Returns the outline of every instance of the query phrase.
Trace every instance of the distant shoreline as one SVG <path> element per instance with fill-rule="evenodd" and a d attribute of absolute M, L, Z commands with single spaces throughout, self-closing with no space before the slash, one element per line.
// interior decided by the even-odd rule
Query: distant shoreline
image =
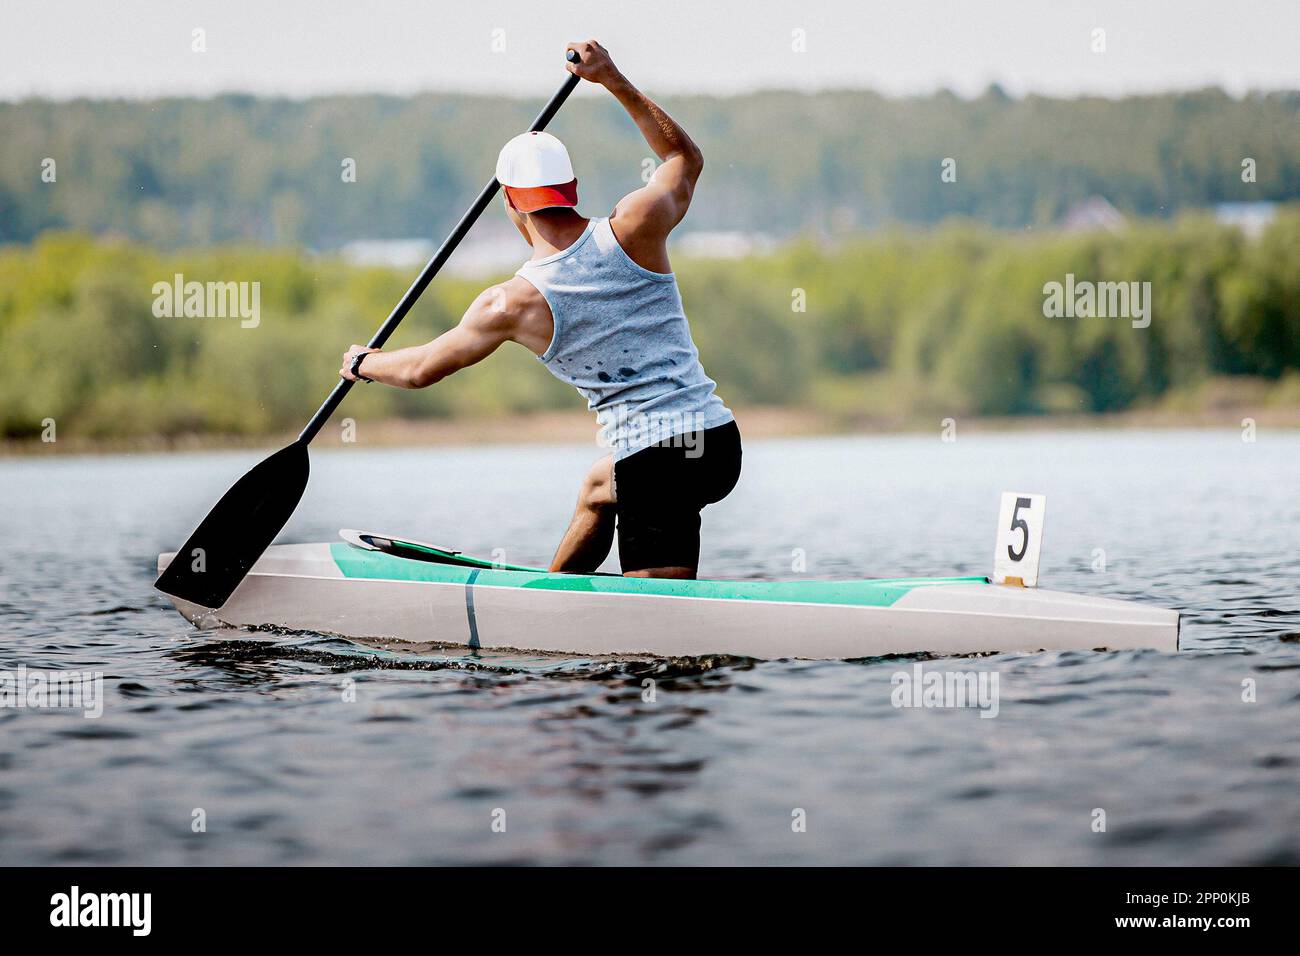
<path fill-rule="evenodd" d="M 592 416 L 583 410 L 479 418 L 356 421 L 356 447 L 402 447 L 529 444 L 596 444 L 596 428 Z M 1189 411 L 1149 409 L 1110 414 L 1051 415 L 1008 417 L 953 416 L 958 434 L 966 433 L 1162 429 L 1242 429 L 1243 419 L 1254 419 L 1257 430 L 1279 429 L 1300 430 L 1300 407 L 1251 408 L 1240 406 Z M 294 439 L 294 433 L 253 436 L 205 434 L 102 439 L 67 434 L 51 444 L 37 438 L 0 441 L 0 457 L 35 457 L 43 455 L 156 453 L 279 448 Z M 930 422 L 915 417 L 904 419 L 839 418 L 809 410 L 773 407 L 741 407 L 735 413 L 746 440 L 884 434 L 940 434 L 944 427 L 941 416 Z M 314 448 L 344 447 L 338 422 L 327 426 L 313 443 Z"/>

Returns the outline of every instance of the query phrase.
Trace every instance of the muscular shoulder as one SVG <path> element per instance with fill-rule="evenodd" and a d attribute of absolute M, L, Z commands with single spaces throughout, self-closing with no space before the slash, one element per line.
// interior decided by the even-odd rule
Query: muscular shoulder
<path fill-rule="evenodd" d="M 542 297 L 532 285 L 517 275 L 503 282 L 489 287 L 476 297 L 466 317 L 476 326 L 497 331 L 509 331 L 532 312 Z"/>
<path fill-rule="evenodd" d="M 634 193 L 621 200 L 610 215 L 610 226 L 616 239 L 623 250 L 635 263 L 645 269 L 660 273 L 672 272 L 667 249 L 667 232 L 661 222 L 647 216 L 643 198 Z"/>
<path fill-rule="evenodd" d="M 518 276 L 514 276 L 507 280 L 484 290 L 475 300 L 465 319 L 476 328 L 502 338 L 516 341 L 535 351 L 539 342 L 543 352 L 553 332 L 550 310 L 542 295 L 530 282 Z"/>

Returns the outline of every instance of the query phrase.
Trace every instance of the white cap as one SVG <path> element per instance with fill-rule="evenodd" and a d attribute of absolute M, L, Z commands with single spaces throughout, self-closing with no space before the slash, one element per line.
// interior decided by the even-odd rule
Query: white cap
<path fill-rule="evenodd" d="M 496 177 L 505 189 L 512 203 L 522 212 L 529 212 L 549 206 L 576 205 L 576 180 L 567 150 L 559 139 L 546 132 L 528 132 L 512 138 L 500 151 L 496 168 Z"/>
<path fill-rule="evenodd" d="M 512 138 L 502 149 L 499 155 L 496 168 L 496 177 L 503 186 L 527 188 L 565 184 L 575 178 L 567 150 L 559 139 L 547 132 L 527 132 Z"/>

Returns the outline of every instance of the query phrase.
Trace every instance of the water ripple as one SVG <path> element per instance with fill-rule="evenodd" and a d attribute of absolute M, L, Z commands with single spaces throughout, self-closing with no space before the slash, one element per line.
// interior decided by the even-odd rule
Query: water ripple
<path fill-rule="evenodd" d="M 284 630 L 194 632 L 151 590 L 153 553 L 172 547 L 247 455 L 185 455 L 12 462 L 0 469 L 2 500 L 41 503 L 13 510 L 11 533 L 30 550 L 0 567 L 0 666 L 80 668 L 104 673 L 104 717 L 0 708 L 0 862 L 38 864 L 862 864 L 1300 865 L 1300 602 L 1295 585 L 1300 521 L 1289 476 L 1300 472 L 1300 439 L 1274 436 L 1241 454 L 1212 433 L 1117 433 L 1086 436 L 972 436 L 953 446 L 914 437 L 771 442 L 747 450 L 747 474 L 735 496 L 706 513 L 705 567 L 721 577 L 789 577 L 792 548 L 804 551 L 810 575 L 838 578 L 985 571 L 996 492 L 1014 485 L 1045 491 L 1054 508 L 1043 565 L 1045 585 L 1177 607 L 1184 612 L 1184 652 L 993 654 L 954 659 L 919 654 L 848 662 L 757 661 L 719 657 L 628 661 L 360 643 Z M 531 515 L 465 501 L 518 501 L 517 449 L 325 452 L 288 540 L 329 540 L 337 523 L 398 528 L 484 553 L 509 544 L 513 561 L 546 562 L 589 448 L 530 449 Z M 997 674 L 999 712 L 895 708 L 891 675 L 914 666 Z M 1095 571 L 1094 549 L 1105 550 L 1107 571 Z M 1093 830 L 1094 811 L 1105 811 L 1107 830 Z M 927 502 L 924 518 L 901 502 Z"/>

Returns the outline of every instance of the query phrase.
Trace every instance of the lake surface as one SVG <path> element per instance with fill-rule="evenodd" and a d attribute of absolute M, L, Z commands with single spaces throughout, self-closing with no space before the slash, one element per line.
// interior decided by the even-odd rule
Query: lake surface
<path fill-rule="evenodd" d="M 954 444 L 921 435 L 756 442 L 747 446 L 745 473 L 734 497 L 705 512 L 704 576 L 790 578 L 798 549 L 811 576 L 834 578 L 989 572 L 1001 490 L 1043 492 L 1048 498 L 1042 586 L 1139 600 L 1183 611 L 1182 652 L 1042 653 L 924 662 L 926 668 L 997 672 L 1001 706 L 992 720 L 973 709 L 895 709 L 890 676 L 914 662 L 610 662 L 378 653 L 331 637 L 193 631 L 151 587 L 157 552 L 175 549 L 219 495 L 260 453 L 0 459 L 0 491 L 10 544 L 0 556 L 0 670 L 64 668 L 104 673 L 103 717 L 66 710 L 0 709 L 0 864 L 303 864 L 457 863 L 636 864 L 1300 864 L 1300 435 L 1264 430 L 1249 444 L 1236 431 L 962 434 Z M 356 447 L 314 453 L 312 484 L 282 541 L 332 540 L 341 526 L 399 533 L 521 563 L 547 562 L 595 447 L 482 447 L 399 450 Z M 658 681 L 653 703 L 641 697 L 645 677 Z"/>

